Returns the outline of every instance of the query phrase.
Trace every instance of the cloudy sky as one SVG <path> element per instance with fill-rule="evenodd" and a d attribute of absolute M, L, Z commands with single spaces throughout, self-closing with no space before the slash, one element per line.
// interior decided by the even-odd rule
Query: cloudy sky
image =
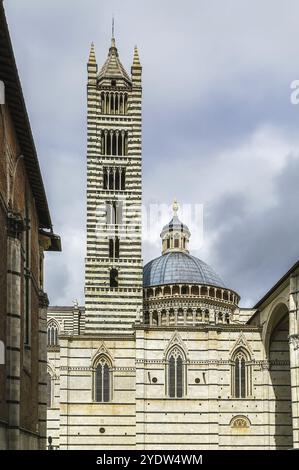
<path fill-rule="evenodd" d="M 299 257 L 299 222 L 298 211 L 299 189 L 299 105 L 290 104 L 291 82 L 299 78 L 299 35 L 298 28 L 299 4 L 297 0 L 116 0 L 5 0 L 5 6 L 16 57 L 43 175 L 55 230 L 62 238 L 63 250 L 61 254 L 47 254 L 46 273 L 46 287 L 52 304 L 71 304 L 75 298 L 83 303 L 85 239 L 86 107 L 86 65 L 90 44 L 94 40 L 99 66 L 105 61 L 111 37 L 111 17 L 115 16 L 116 39 L 121 59 L 128 71 L 131 65 L 134 45 L 138 45 L 143 71 L 143 177 L 144 203 L 170 203 L 175 196 L 181 204 L 203 204 L 204 228 L 203 244 L 193 239 L 194 254 L 212 265 L 230 287 L 240 293 L 243 306 L 251 306 L 273 285 Z M 144 262 L 161 254 L 158 234 L 144 243 Z"/>

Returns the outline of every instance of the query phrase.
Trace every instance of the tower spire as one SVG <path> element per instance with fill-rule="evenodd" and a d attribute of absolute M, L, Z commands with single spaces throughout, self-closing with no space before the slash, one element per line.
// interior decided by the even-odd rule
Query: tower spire
<path fill-rule="evenodd" d="M 114 30 L 115 26 L 114 19 L 114 14 L 112 17 L 112 39 L 115 39 Z"/>
<path fill-rule="evenodd" d="M 111 43 L 110 52 L 113 51 L 113 52 L 117 52 L 116 46 L 115 35 L 115 25 L 114 14 L 112 17 L 112 28 Z"/>
<path fill-rule="evenodd" d="M 90 49 L 89 58 L 88 62 L 91 63 L 96 63 L 95 50 L 94 44 L 92 41 Z"/>
<path fill-rule="evenodd" d="M 94 43 L 92 42 L 91 44 L 88 61 L 87 65 L 88 75 L 89 84 L 93 83 L 94 86 L 96 78 L 97 72 L 97 65 L 96 60 Z"/>

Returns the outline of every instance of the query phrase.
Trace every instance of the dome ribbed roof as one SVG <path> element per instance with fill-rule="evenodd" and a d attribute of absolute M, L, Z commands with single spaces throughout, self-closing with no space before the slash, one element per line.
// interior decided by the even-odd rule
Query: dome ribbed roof
<path fill-rule="evenodd" d="M 181 222 L 177 215 L 174 215 L 170 222 L 164 226 L 161 233 L 161 237 L 162 237 L 167 233 L 172 231 L 176 231 L 185 232 L 190 236 L 190 232 L 187 226 Z"/>
<path fill-rule="evenodd" d="M 207 285 L 212 285 L 222 287 L 226 287 L 221 279 L 209 265 L 197 258 L 186 253 L 180 252 L 170 252 L 155 259 L 146 264 L 143 271 L 143 283 L 144 287 L 154 286 L 167 284 L 184 283 Z"/>

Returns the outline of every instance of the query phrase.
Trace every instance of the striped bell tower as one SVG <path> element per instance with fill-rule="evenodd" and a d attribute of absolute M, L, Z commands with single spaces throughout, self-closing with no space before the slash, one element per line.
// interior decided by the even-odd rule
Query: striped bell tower
<path fill-rule="evenodd" d="M 142 117 L 141 113 L 142 95 L 141 79 L 142 71 L 136 46 L 130 76 L 121 63 L 115 41 L 113 36 L 106 61 L 99 71 L 97 66 L 94 47 L 92 43 L 88 63 L 88 82 L 87 89 L 88 111 L 87 123 L 88 129 L 87 164 L 87 253 L 85 265 L 85 299 L 86 315 L 85 334 L 128 332 L 132 332 L 132 325 L 140 313 L 142 306 L 142 265 L 141 242 L 141 201 L 142 193 L 141 170 L 141 137 Z"/>

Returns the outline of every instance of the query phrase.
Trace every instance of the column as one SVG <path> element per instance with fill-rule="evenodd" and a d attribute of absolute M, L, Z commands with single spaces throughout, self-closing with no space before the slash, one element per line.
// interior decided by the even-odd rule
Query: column
<path fill-rule="evenodd" d="M 107 114 L 111 114 L 111 95 L 112 94 L 108 93 L 108 108 L 107 112 L 108 110 Z"/>
<path fill-rule="evenodd" d="M 117 129 L 116 134 L 116 155 L 119 155 L 119 149 L 118 151 L 119 144 L 118 146 L 119 142 L 119 132 Z"/>
<path fill-rule="evenodd" d="M 39 397 L 38 413 L 39 433 L 39 450 L 45 450 L 47 445 L 46 439 L 47 429 L 47 310 L 49 302 L 47 294 L 41 291 L 39 297 L 39 387 L 38 391 Z"/>
<path fill-rule="evenodd" d="M 115 184 L 116 178 L 116 169 L 117 168 L 113 167 L 113 189 L 115 192 L 116 188 Z"/>
<path fill-rule="evenodd" d="M 124 139 L 125 132 L 122 129 L 121 134 L 121 155 L 123 156 L 125 154 L 124 149 L 125 149 L 124 144 L 125 137 Z"/>
<path fill-rule="evenodd" d="M 22 344 L 21 337 L 21 272 L 21 237 L 25 227 L 24 222 L 20 216 L 15 214 L 9 213 L 8 218 L 7 257 L 7 325 L 6 348 L 7 374 L 7 388 L 8 420 L 8 450 L 20 450 L 20 356 L 20 352 Z"/>
<path fill-rule="evenodd" d="M 113 132 L 114 131 L 110 130 L 110 155 L 113 155 Z"/>
<path fill-rule="evenodd" d="M 120 95 L 118 92 L 117 96 L 118 104 L 118 114 L 120 114 Z"/>
<path fill-rule="evenodd" d="M 289 314 L 290 336 L 289 334 L 290 352 L 290 371 L 291 375 L 292 409 L 293 433 L 293 448 L 299 448 L 299 312 L 298 308 L 299 294 L 299 274 L 293 274 L 290 279 Z"/>
<path fill-rule="evenodd" d="M 174 309 L 175 319 L 175 326 L 177 326 L 178 322 L 178 309 L 176 309 L 178 308 Z"/>
<path fill-rule="evenodd" d="M 108 132 L 106 129 L 104 132 L 104 154 L 107 155 L 107 144 Z"/>
<path fill-rule="evenodd" d="M 271 440 L 270 424 L 269 391 L 270 383 L 270 374 L 269 376 L 270 365 L 268 360 L 264 360 L 261 364 L 261 381 L 263 385 L 262 392 L 263 406 L 264 416 L 265 414 L 264 423 L 265 428 L 263 433 L 264 435 L 264 445 L 265 449 L 270 449 L 270 438 Z M 252 364 L 252 372 L 254 366 Z M 254 383 L 251 385 L 254 386 Z"/>

